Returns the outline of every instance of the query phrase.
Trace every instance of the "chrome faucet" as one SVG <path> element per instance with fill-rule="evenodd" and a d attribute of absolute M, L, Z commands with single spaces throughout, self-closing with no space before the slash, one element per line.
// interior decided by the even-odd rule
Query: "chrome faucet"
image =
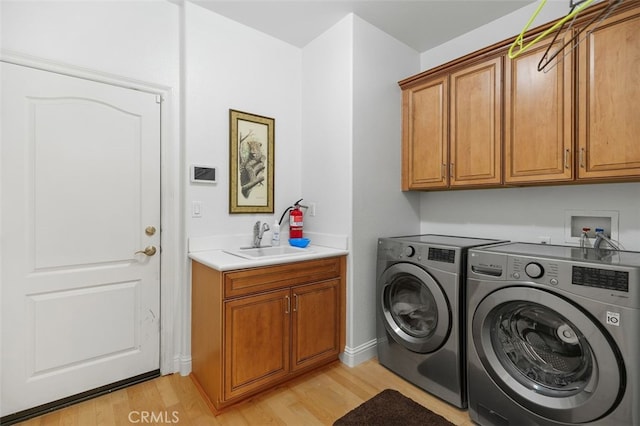
<path fill-rule="evenodd" d="M 264 232 L 270 230 L 269 226 L 266 222 L 261 225 L 261 221 L 257 221 L 254 226 L 253 231 L 253 247 L 255 248 L 259 248 L 261 244 L 261 240 Z"/>

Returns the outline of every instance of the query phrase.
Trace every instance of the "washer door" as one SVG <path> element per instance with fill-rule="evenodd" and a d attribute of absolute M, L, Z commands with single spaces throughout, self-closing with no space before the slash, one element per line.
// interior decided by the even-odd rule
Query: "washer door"
<path fill-rule="evenodd" d="M 504 392 L 523 407 L 543 417 L 554 421 L 570 423 L 584 423 L 596 420 L 605 415 L 616 406 L 624 392 L 624 370 L 618 350 L 593 319 L 575 305 L 551 293 L 528 287 L 511 287 L 494 292 L 485 298 L 478 306 L 474 314 L 472 324 L 472 337 L 475 348 L 486 371 Z"/>
<path fill-rule="evenodd" d="M 420 353 L 428 353 L 437 350 L 447 339 L 451 326 L 451 312 L 446 297 L 441 288 L 432 276 L 418 266 L 407 263 L 399 263 L 390 267 L 381 275 L 378 287 L 380 290 L 382 319 L 387 330 L 395 341 L 412 351 Z"/>

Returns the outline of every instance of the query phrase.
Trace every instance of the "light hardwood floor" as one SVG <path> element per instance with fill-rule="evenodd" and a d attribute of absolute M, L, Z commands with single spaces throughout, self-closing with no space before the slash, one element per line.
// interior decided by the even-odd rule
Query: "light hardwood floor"
<path fill-rule="evenodd" d="M 20 423 L 24 425 L 106 426 L 140 424 L 217 425 L 247 426 L 268 425 L 292 425 L 297 426 L 330 425 L 337 419 L 386 388 L 396 389 L 408 397 L 446 418 L 457 426 L 470 426 L 474 424 L 467 413 L 443 402 L 400 378 L 380 365 L 375 358 L 352 368 L 336 362 L 255 397 L 225 411 L 217 417 L 213 416 L 190 379 L 176 374 L 165 376 L 146 382 Z"/>

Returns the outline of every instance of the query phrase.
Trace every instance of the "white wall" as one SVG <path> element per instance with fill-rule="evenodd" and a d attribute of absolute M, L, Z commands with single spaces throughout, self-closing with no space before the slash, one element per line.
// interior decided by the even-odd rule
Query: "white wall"
<path fill-rule="evenodd" d="M 619 240 L 627 250 L 640 250 L 640 183 L 622 183 L 618 184 L 606 184 L 470 190 L 421 193 L 420 200 L 421 232 L 503 238 L 515 241 L 539 242 L 538 236 L 551 236 L 551 244 L 565 244 L 565 210 L 611 210 L 619 212 Z M 532 4 L 484 26 L 421 54 L 421 68 L 425 70 L 519 34 L 522 28 L 532 14 L 537 4 Z M 532 27 L 557 19 L 567 13 L 567 2 L 549 2 L 536 19 Z"/>
<path fill-rule="evenodd" d="M 307 201 L 316 203 L 316 216 L 305 215 L 305 231 L 346 237 L 350 250 L 353 249 L 352 199 L 353 187 L 352 169 L 353 107 L 353 15 L 348 15 L 324 33 L 312 41 L 303 49 L 302 64 L 303 83 L 302 87 L 303 147 L 301 160 L 303 173 L 301 177 L 303 194 Z M 347 348 L 353 339 L 352 331 L 353 299 L 347 296 Z M 353 256 L 349 256 L 347 263 L 347 289 L 351 295 L 353 278 Z"/>
<path fill-rule="evenodd" d="M 184 52 L 185 74 L 185 126 L 186 166 L 193 164 L 212 165 L 218 167 L 218 183 L 214 185 L 188 183 L 186 193 L 187 237 L 193 237 L 226 234 L 251 234 L 255 220 L 261 220 L 273 224 L 275 217 L 279 218 L 283 210 L 301 197 L 301 84 L 301 50 L 194 4 L 187 2 L 185 6 L 185 47 Z M 229 214 L 229 109 L 275 118 L 275 189 L 273 214 Z M 191 218 L 191 201 L 200 201 L 202 205 L 202 218 Z"/>
<path fill-rule="evenodd" d="M 2 48 L 38 57 L 151 83 L 178 88 L 179 76 L 179 6 L 163 0 L 147 1 L 22 1 L 2 0 L 0 4 L 1 16 L 1 44 Z"/>
<path fill-rule="evenodd" d="M 415 233 L 419 231 L 418 202 L 417 194 L 405 194 L 400 191 L 401 92 L 397 81 L 418 71 L 419 54 L 355 15 L 349 15 L 303 48 L 303 191 L 305 198 L 317 204 L 317 216 L 305 218 L 305 229 L 315 232 L 348 235 L 351 252 L 348 265 L 347 300 L 347 346 L 344 361 L 352 365 L 375 355 L 375 275 L 377 238 L 381 236 Z"/>
<path fill-rule="evenodd" d="M 316 217 L 305 216 L 305 231 L 351 236 L 352 231 L 351 216 L 352 172 L 351 168 L 353 121 L 353 68 L 352 64 L 353 50 L 353 15 L 348 15 L 324 33 L 306 45 L 302 51 L 302 73 L 303 77 L 302 90 L 302 138 L 303 142 L 301 178 L 303 195 L 307 201 L 316 203 Z"/>
<path fill-rule="evenodd" d="M 420 58 L 422 70 L 426 70 L 442 64 L 509 38 L 520 34 L 525 25 L 541 2 L 535 2 L 515 11 L 479 28 L 462 35 L 433 48 L 421 53 Z M 534 28 L 538 26 L 557 19 L 567 14 L 568 10 L 568 0 L 554 0 L 547 2 L 529 28 Z"/>
<path fill-rule="evenodd" d="M 372 345 L 376 338 L 376 263 L 377 241 L 379 237 L 415 234 L 419 233 L 419 194 L 401 192 L 401 90 L 397 82 L 418 71 L 418 53 L 355 15 L 354 20 L 353 93 L 352 203 L 353 207 L 351 220 L 353 224 L 352 253 L 352 272 L 349 295 L 351 312 L 348 344 L 349 348 L 358 354 L 363 346 Z M 359 363 L 364 357 L 356 354 L 354 361 Z"/>
<path fill-rule="evenodd" d="M 550 236 L 552 244 L 572 244 L 565 241 L 565 210 L 585 210 L 589 211 L 610 210 L 619 212 L 619 240 L 627 250 L 640 250 L 640 183 L 635 183 L 515 188 L 437 192 L 425 194 L 421 197 L 421 231 L 426 232 L 508 239 L 514 241 L 539 242 L 539 236 Z"/>

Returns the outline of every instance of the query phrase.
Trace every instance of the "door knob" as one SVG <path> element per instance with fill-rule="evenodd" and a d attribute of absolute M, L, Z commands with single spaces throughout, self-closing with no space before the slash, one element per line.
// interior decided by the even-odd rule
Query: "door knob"
<path fill-rule="evenodd" d="M 148 246 L 143 250 L 141 250 L 134 253 L 134 254 L 138 254 L 142 253 L 146 255 L 147 256 L 152 256 L 156 254 L 156 247 L 152 246 Z"/>
<path fill-rule="evenodd" d="M 153 226 L 149 226 L 145 228 L 145 233 L 147 236 L 151 236 L 155 234 L 156 232 L 156 228 Z"/>

